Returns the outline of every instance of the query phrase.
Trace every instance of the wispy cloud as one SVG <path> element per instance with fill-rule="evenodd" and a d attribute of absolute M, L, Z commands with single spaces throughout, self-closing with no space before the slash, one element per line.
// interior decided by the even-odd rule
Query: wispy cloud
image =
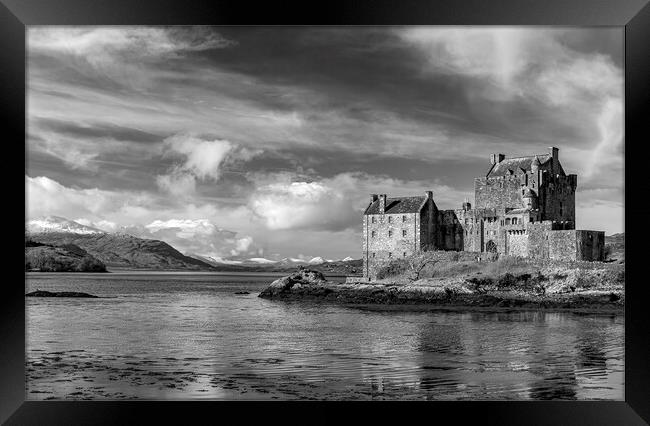
<path fill-rule="evenodd" d="M 28 182 L 30 212 L 135 226 L 152 233 L 146 226 L 157 221 L 207 220 L 216 227 L 238 234 L 220 253 L 224 256 L 249 244 L 249 250 L 288 256 L 304 253 L 337 257 L 337 251 L 357 256 L 359 215 L 371 192 L 405 196 L 431 189 L 440 208 L 453 208 L 473 193 L 473 178 L 486 173 L 492 151 L 514 156 L 543 152 L 551 145 L 559 146 L 563 168 L 578 175 L 578 222 L 597 228 L 597 220 L 618 225 L 622 216 L 623 182 L 622 31 L 613 28 L 467 27 L 289 28 L 235 27 L 30 27 L 28 34 Z M 314 253 L 309 244 L 320 244 L 325 253 Z"/>

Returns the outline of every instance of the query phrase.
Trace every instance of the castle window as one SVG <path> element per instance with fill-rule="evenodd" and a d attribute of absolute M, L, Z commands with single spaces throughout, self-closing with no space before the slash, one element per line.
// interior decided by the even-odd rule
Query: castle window
<path fill-rule="evenodd" d="M 373 230 L 371 233 L 371 237 L 374 238 L 375 238 L 376 232 Z"/>
<path fill-rule="evenodd" d="M 513 218 L 512 220 L 512 224 L 515 225 L 518 223 L 517 218 Z"/>
<path fill-rule="evenodd" d="M 529 220 L 530 223 L 534 223 L 534 218 L 532 217 L 530 217 Z"/>
<path fill-rule="evenodd" d="M 375 258 L 376 253 L 374 251 L 372 254 L 373 259 L 374 258 Z"/>
<path fill-rule="evenodd" d="M 506 218 L 508 219 L 505 219 L 505 225 L 510 225 L 511 223 L 511 222 L 510 218 Z"/>
<path fill-rule="evenodd" d="M 389 230 L 388 232 L 388 236 L 391 237 L 392 235 L 392 230 Z"/>
<path fill-rule="evenodd" d="M 376 217 L 374 216 L 372 216 L 372 220 L 371 221 L 372 223 L 376 223 Z"/>
<path fill-rule="evenodd" d="M 404 238 L 405 237 L 407 236 L 407 232 L 406 230 L 402 230 L 402 234 Z"/>
<path fill-rule="evenodd" d="M 392 253 L 390 252 L 388 252 L 388 257 L 391 258 L 392 257 Z"/>
<path fill-rule="evenodd" d="M 403 252 L 403 257 L 406 257 L 407 256 L 407 252 Z"/>
<path fill-rule="evenodd" d="M 407 221 L 407 216 L 405 215 L 402 216 L 402 221 L 405 222 Z"/>
<path fill-rule="evenodd" d="M 391 223 L 392 223 L 392 216 L 389 216 L 388 218 L 388 222 Z"/>

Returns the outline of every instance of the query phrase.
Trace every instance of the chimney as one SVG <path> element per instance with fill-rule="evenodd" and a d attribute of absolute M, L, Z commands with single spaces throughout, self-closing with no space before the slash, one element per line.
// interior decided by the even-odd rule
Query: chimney
<path fill-rule="evenodd" d="M 494 165 L 499 163 L 505 159 L 505 155 L 500 153 L 496 154 L 491 154 L 491 164 L 493 164 Z"/>
<path fill-rule="evenodd" d="M 373 203 L 378 200 L 378 195 L 376 194 L 371 194 L 371 203 Z"/>
<path fill-rule="evenodd" d="M 431 191 L 425 191 L 425 196 L 426 194 L 427 199 L 433 199 L 433 192 Z"/>
<path fill-rule="evenodd" d="M 379 209 L 380 213 L 384 213 L 385 211 L 386 203 L 386 199 L 387 195 L 386 194 L 383 194 L 379 195 Z"/>
<path fill-rule="evenodd" d="M 558 155 L 559 149 L 555 147 L 549 147 L 549 154 L 552 156 L 554 165 L 558 160 Z"/>

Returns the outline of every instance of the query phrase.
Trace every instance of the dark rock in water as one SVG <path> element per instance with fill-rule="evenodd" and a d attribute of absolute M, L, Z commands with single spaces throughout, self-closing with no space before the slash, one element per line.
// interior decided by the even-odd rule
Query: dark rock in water
<path fill-rule="evenodd" d="M 87 293 L 79 292 L 53 292 L 37 290 L 26 294 L 26 297 L 64 297 L 87 298 L 98 298 L 98 296 L 92 295 Z"/>
<path fill-rule="evenodd" d="M 240 292 L 235 292 L 235 294 L 240 295 L 246 295 L 250 294 L 249 292 L 245 291 L 238 291 Z"/>
<path fill-rule="evenodd" d="M 273 282 L 268 288 L 261 292 L 260 297 L 271 297 L 283 293 L 290 292 L 293 287 L 297 285 L 306 286 L 315 286 L 326 283 L 326 280 L 324 276 L 320 271 L 302 268 L 288 276 L 279 279 Z"/>

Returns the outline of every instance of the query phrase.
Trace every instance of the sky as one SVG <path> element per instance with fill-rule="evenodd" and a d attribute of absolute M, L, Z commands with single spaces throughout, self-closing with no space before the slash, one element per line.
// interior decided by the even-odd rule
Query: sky
<path fill-rule="evenodd" d="M 474 178 L 488 173 L 490 153 L 503 153 L 508 157 L 546 153 L 549 146 L 559 147 L 559 158 L 566 172 L 578 174 L 576 228 L 602 230 L 608 235 L 624 231 L 623 29 L 611 27 L 265 27 L 49 27 L 27 27 L 27 150 L 26 175 L 27 219 L 54 214 L 111 232 L 118 231 L 166 241 L 181 251 L 221 259 L 301 257 L 360 258 L 362 214 L 373 192 L 395 196 L 420 195 L 431 189 L 439 209 L 459 208 L 465 197 L 473 201 Z"/>

